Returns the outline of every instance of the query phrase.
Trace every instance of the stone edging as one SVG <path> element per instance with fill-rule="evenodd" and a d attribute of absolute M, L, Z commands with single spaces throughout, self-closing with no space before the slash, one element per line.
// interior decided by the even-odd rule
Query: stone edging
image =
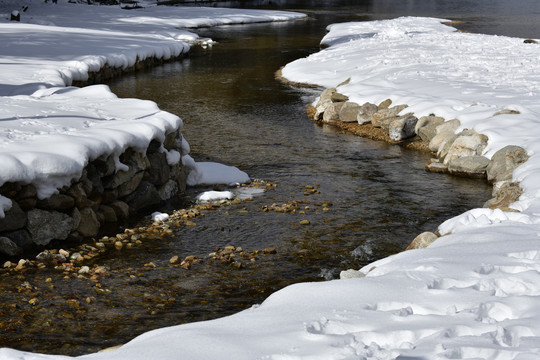
<path fill-rule="evenodd" d="M 114 156 L 106 154 L 90 162 L 83 171 L 82 176 L 47 199 L 38 199 L 35 185 L 19 183 L 6 183 L 0 187 L 0 194 L 11 199 L 13 203 L 12 207 L 0 221 L 0 254 L 15 256 L 26 250 L 46 246 L 53 240 L 62 240 L 81 241 L 85 238 L 96 237 L 105 226 L 125 224 L 130 216 L 140 214 L 173 198 L 184 193 L 186 186 L 186 171 L 180 159 L 182 152 L 182 136 L 179 130 L 166 135 L 164 142 L 152 140 L 143 153 L 128 147 L 119 157 L 120 162 L 126 166 L 128 170 L 117 170 Z M 167 160 L 167 154 L 177 152 L 175 161 Z"/>
<path fill-rule="evenodd" d="M 484 207 L 492 209 L 498 208 L 504 211 L 516 211 L 508 206 L 518 200 L 523 192 L 518 183 L 512 181 L 512 174 L 514 169 L 528 160 L 527 152 L 519 146 L 507 146 L 496 152 L 491 159 L 482 156 L 482 152 L 487 147 L 488 137 L 468 128 L 456 133 L 461 124 L 458 119 L 446 120 L 433 114 L 418 119 L 413 113 L 400 114 L 405 111 L 407 105 L 392 105 L 392 101 L 388 99 L 379 104 L 365 103 L 361 105 L 349 101 L 348 97 L 338 92 L 336 88 L 322 90 L 319 100 L 315 106 L 309 104 L 306 113 L 317 123 L 335 126 L 357 135 L 394 144 L 429 152 L 435 157 L 426 164 L 427 171 L 473 178 L 485 179 L 493 185 L 492 198 L 485 203 Z M 417 236 L 406 250 L 426 247 L 438 238 L 439 234 L 426 232 Z M 278 79 L 283 80 L 280 71 L 275 74 Z"/>

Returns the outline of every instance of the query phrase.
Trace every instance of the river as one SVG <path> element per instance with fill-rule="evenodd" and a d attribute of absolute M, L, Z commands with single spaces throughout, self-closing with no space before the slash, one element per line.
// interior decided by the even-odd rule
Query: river
<path fill-rule="evenodd" d="M 215 161 L 236 166 L 268 184 L 267 191 L 244 203 L 216 208 L 193 220 L 193 225 L 174 229 L 174 237 L 145 244 L 141 247 L 108 255 L 95 261 L 108 269 L 111 276 L 100 282 L 110 293 L 96 295 L 95 285 L 81 279 L 66 277 L 51 270 L 27 272 L 23 278 L 2 281 L 8 301 L 16 303 L 21 281 L 27 282 L 49 297 L 50 307 L 32 312 L 24 307 L 4 308 L 0 313 L 3 329 L 16 329 L 5 332 L 4 345 L 25 350 L 76 355 L 123 343 L 150 329 L 225 316 L 261 302 L 271 293 L 295 282 L 329 280 L 338 277 L 340 269 L 358 268 L 375 260 L 403 250 L 416 235 L 424 231 L 434 231 L 441 222 L 468 209 L 481 206 L 490 197 L 491 189 L 485 182 L 424 172 L 424 165 L 430 159 L 427 154 L 342 133 L 330 127 L 318 127 L 305 116 L 305 106 L 313 101 L 320 91 L 289 87 L 274 79 L 274 72 L 286 63 L 315 52 L 328 24 L 337 22 L 382 19 L 405 15 L 435 16 L 464 21 L 459 27 L 464 30 L 524 37 L 538 37 L 533 1 L 516 1 L 512 5 L 522 4 L 519 13 L 502 1 L 428 1 L 419 6 L 417 1 L 274 1 L 219 4 L 264 8 L 297 9 L 311 15 L 308 20 L 280 23 L 226 26 L 196 30 L 201 36 L 215 39 L 218 43 L 209 49 L 194 48 L 186 59 L 120 78 L 108 83 L 118 96 L 153 100 L 164 110 L 177 114 L 184 120 L 184 135 L 190 144 L 192 156 L 198 161 Z M 207 259 L 208 254 L 226 246 L 241 247 L 257 256 L 240 268 Z M 183 258 L 189 255 L 201 257 L 204 262 L 187 270 L 169 266 L 171 256 Z M 74 311 L 60 304 L 67 297 L 81 300 Z M 273 204 L 288 204 L 296 211 L 284 213 L 271 210 Z M 192 201 L 196 194 L 207 189 L 189 188 L 185 201 Z M 301 220 L 308 220 L 310 225 L 300 225 Z"/>

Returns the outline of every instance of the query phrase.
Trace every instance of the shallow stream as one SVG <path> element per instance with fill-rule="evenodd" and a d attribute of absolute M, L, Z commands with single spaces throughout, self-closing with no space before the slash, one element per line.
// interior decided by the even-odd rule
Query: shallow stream
<path fill-rule="evenodd" d="M 394 17 L 401 14 L 432 15 L 465 20 L 464 29 L 499 33 L 503 18 L 508 35 L 523 36 L 523 20 L 527 14 L 504 17 L 501 9 L 492 9 L 498 2 L 485 2 L 484 8 L 470 5 L 484 2 L 450 1 L 440 8 L 432 5 L 414 9 L 413 0 L 396 2 L 396 8 L 391 1 L 321 2 L 324 7 L 309 6 L 310 19 L 284 23 L 226 26 L 198 30 L 200 35 L 219 41 L 211 49 L 194 49 L 188 58 L 116 80 L 108 84 L 118 96 L 153 100 L 164 110 L 177 114 L 185 120 L 184 135 L 190 144 L 192 155 L 197 161 L 215 161 L 236 166 L 268 184 L 264 193 L 254 196 L 253 200 L 209 210 L 186 226 L 172 229 L 175 236 L 144 243 L 136 248 L 110 252 L 92 263 L 108 269 L 108 276 L 100 278 L 99 286 L 82 276 L 71 276 L 53 269 L 29 270 L 16 276 L 3 276 L 1 282 L 4 308 L 0 309 L 1 346 L 34 351 L 77 355 L 124 343 L 150 329 L 225 316 L 261 302 L 271 293 L 292 283 L 303 281 L 322 281 L 336 278 L 341 270 L 360 267 L 375 260 L 403 250 L 416 235 L 424 231 L 434 231 L 441 222 L 468 209 L 481 206 L 490 196 L 491 188 L 484 182 L 424 172 L 424 166 L 430 157 L 426 154 L 364 139 L 313 124 L 305 114 L 306 105 L 312 102 L 320 91 L 292 88 L 274 79 L 274 72 L 286 63 L 315 52 L 328 24 L 335 22 Z M 254 254 L 254 260 L 242 261 L 242 268 L 209 259 L 208 254 L 227 246 L 240 247 Z M 198 256 L 204 261 L 188 270 L 170 265 L 169 261 L 174 255 L 182 259 L 190 255 Z M 287 205 L 295 211 L 281 212 L 272 211 L 272 204 Z M 205 189 L 193 188 L 188 191 L 187 201 Z M 451 6 L 469 4 L 469 12 Z M 28 305 L 30 298 L 39 298 L 39 305 Z M 298 3 L 288 1 L 289 8 L 301 8 Z M 489 27 L 493 17 L 502 20 Z"/>

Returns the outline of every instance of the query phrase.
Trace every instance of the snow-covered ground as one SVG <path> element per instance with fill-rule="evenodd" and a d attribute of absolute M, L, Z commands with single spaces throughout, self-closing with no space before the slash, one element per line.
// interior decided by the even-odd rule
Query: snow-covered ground
<path fill-rule="evenodd" d="M 396 103 L 406 103 L 419 116 L 434 113 L 447 118 L 458 117 L 463 125 L 490 136 L 486 156 L 507 144 L 521 145 L 528 150 L 531 159 L 514 172 L 514 180 L 520 181 L 525 191 L 521 199 L 513 205 L 520 213 L 504 213 L 499 210 L 475 209 L 441 224 L 439 231 L 445 235 L 426 249 L 408 251 L 378 261 L 359 270 L 360 278 L 293 285 L 273 294 L 261 305 L 226 318 L 155 330 L 142 335 L 116 350 L 84 356 L 80 359 L 235 359 L 263 359 L 282 360 L 307 359 L 539 359 L 540 355 L 540 165 L 536 139 L 540 136 L 540 45 L 524 44 L 522 39 L 458 33 L 440 24 L 440 19 L 405 18 L 387 21 L 334 25 L 324 41 L 331 47 L 287 66 L 282 73 L 290 80 L 334 86 L 350 77 L 350 84 L 339 89 L 354 101 L 376 103 L 389 97 Z M 0 348 L 0 358 L 12 360 L 66 359 L 66 357 L 31 354 Z M 519 110 L 520 114 L 492 116 L 502 108 Z"/>

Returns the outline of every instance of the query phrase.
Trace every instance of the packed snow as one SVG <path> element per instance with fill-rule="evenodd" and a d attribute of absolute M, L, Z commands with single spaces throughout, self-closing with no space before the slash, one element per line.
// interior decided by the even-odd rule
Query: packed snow
<path fill-rule="evenodd" d="M 196 196 L 197 201 L 202 202 L 209 202 L 223 200 L 229 200 L 234 198 L 234 194 L 230 191 L 206 191 Z"/>
<path fill-rule="evenodd" d="M 305 359 L 540 359 L 540 181 L 537 139 L 540 135 L 540 45 L 524 44 L 522 39 L 459 33 L 432 18 L 402 18 L 393 20 L 333 25 L 324 40 L 330 47 L 305 59 L 296 61 L 285 68 L 282 74 L 292 81 L 313 83 L 328 87 L 352 79 L 339 90 L 355 101 L 376 103 L 390 97 L 395 103 L 406 103 L 419 116 L 433 113 L 448 118 L 459 117 L 464 127 L 473 128 L 489 136 L 488 156 L 503 146 L 513 144 L 525 147 L 532 157 L 514 172 L 514 180 L 520 181 L 525 191 L 521 199 L 512 206 L 520 213 L 506 213 L 499 210 L 475 209 L 443 223 L 439 229 L 443 236 L 426 249 L 406 251 L 370 264 L 356 272 L 357 278 L 293 285 L 275 293 L 260 305 L 224 318 L 155 330 L 138 337 L 118 349 L 80 357 L 89 360 L 141 359 L 263 359 L 282 360 Z M 4 348 L 0 350 L 0 358 L 12 360 L 68 359 L 62 356 L 31 354 Z M 517 109 L 521 114 L 493 116 L 503 108 Z"/>

